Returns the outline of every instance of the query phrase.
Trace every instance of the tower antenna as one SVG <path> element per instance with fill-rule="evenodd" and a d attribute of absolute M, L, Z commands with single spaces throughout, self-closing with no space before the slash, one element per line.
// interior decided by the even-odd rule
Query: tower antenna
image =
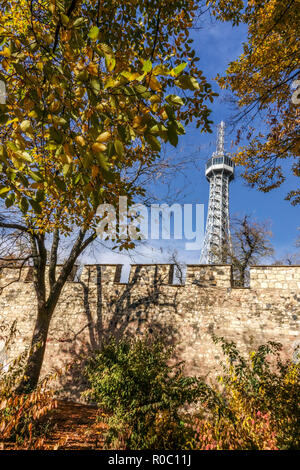
<path fill-rule="evenodd" d="M 221 122 L 218 127 L 217 146 L 217 153 L 220 154 L 224 154 L 225 150 L 225 130 L 226 126 L 224 121 L 221 121 Z"/>

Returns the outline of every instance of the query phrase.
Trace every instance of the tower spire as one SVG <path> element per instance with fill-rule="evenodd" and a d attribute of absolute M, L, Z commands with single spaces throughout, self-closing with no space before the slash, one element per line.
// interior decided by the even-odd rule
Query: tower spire
<path fill-rule="evenodd" d="M 225 152 L 225 124 L 223 120 L 218 127 L 217 145 L 216 150 L 206 164 L 206 177 L 210 184 L 209 201 L 205 235 L 203 247 L 200 260 L 200 264 L 220 264 L 225 262 L 224 257 L 225 249 L 226 245 L 230 244 L 229 217 L 229 183 L 234 177 L 234 164 L 230 157 Z"/>
<path fill-rule="evenodd" d="M 225 130 L 226 126 L 224 121 L 220 121 L 222 122 L 218 125 L 218 127 L 217 144 L 216 153 L 219 154 L 224 154 L 225 150 Z"/>

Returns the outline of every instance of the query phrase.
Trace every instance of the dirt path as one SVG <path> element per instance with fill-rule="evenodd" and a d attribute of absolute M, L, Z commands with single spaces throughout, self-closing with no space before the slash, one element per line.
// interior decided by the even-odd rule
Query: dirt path
<path fill-rule="evenodd" d="M 97 415 L 97 407 L 66 401 L 58 401 L 58 407 L 53 412 L 51 420 L 54 425 L 54 429 L 45 440 L 45 446 L 53 449 L 80 450 L 88 450 L 92 449 L 99 450 L 102 448 L 103 442 L 102 434 L 105 427 L 104 423 L 95 424 L 95 420 Z"/>
<path fill-rule="evenodd" d="M 53 409 L 45 418 L 43 426 L 43 433 L 37 444 L 37 448 L 43 450 L 101 450 L 103 447 L 103 432 L 106 427 L 104 423 L 96 421 L 98 411 L 97 407 L 68 401 L 57 400 L 57 408 Z M 26 450 L 28 447 L 8 441 L 0 442 L 0 450 Z"/>

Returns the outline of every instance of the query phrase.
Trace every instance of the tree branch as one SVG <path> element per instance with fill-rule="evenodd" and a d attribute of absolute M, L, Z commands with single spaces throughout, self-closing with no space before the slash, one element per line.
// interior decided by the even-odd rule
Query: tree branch
<path fill-rule="evenodd" d="M 19 224 L 13 223 L 7 223 L 2 221 L 3 217 L 1 215 L 0 218 L 0 227 L 10 229 L 14 229 L 28 233 L 30 233 L 29 229 L 28 228 L 23 226 Z"/>
<path fill-rule="evenodd" d="M 58 44 L 60 29 L 62 25 L 61 20 L 59 20 L 56 27 L 55 36 L 52 52 L 54 53 Z M 72 2 L 67 12 L 67 16 L 70 17 L 71 13 L 72 13 L 76 6 L 77 0 L 72 0 Z"/>
<path fill-rule="evenodd" d="M 159 30 L 160 20 L 161 7 L 160 5 L 158 11 L 157 15 L 156 24 L 155 36 L 152 50 L 151 55 L 151 62 L 153 59 L 157 43 L 158 38 L 158 34 Z"/>
<path fill-rule="evenodd" d="M 97 233 L 95 232 L 91 235 L 90 235 L 82 245 L 80 251 L 79 255 L 80 254 L 85 250 L 90 243 L 96 239 L 97 235 Z"/>

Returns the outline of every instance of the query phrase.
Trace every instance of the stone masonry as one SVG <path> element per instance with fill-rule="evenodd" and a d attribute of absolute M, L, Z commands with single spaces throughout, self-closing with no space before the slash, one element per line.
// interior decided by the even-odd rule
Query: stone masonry
<path fill-rule="evenodd" d="M 250 269 L 250 288 L 233 288 L 231 266 L 226 265 L 214 266 L 188 265 L 184 285 L 172 285 L 174 266 L 166 265 L 132 265 L 128 284 L 120 283 L 122 265 L 85 265 L 79 280 L 74 281 L 75 272 L 65 286 L 51 323 L 44 361 L 43 374 L 62 368 L 73 360 L 77 361 L 77 372 L 64 372 L 61 381 L 65 390 L 72 394 L 76 383 L 80 382 L 82 353 L 99 348 L 104 340 L 112 335 L 119 339 L 124 335 L 165 334 L 169 341 L 178 344 L 178 358 L 185 361 L 187 373 L 213 378 L 218 370 L 217 364 L 222 357 L 221 350 L 212 342 L 211 333 L 236 342 L 241 351 L 246 352 L 270 340 L 282 343 L 284 355 L 292 358 L 299 345 L 300 289 L 300 266 L 257 266 Z M 5 286 L 0 292 L 0 339 L 5 340 L 12 324 L 16 320 L 16 333 L 7 353 L 9 360 L 23 351 L 30 342 L 36 315 L 35 299 L 31 268 L 24 268 L 18 281 L 16 271 L 3 269 L 0 273 L 0 287 Z"/>

